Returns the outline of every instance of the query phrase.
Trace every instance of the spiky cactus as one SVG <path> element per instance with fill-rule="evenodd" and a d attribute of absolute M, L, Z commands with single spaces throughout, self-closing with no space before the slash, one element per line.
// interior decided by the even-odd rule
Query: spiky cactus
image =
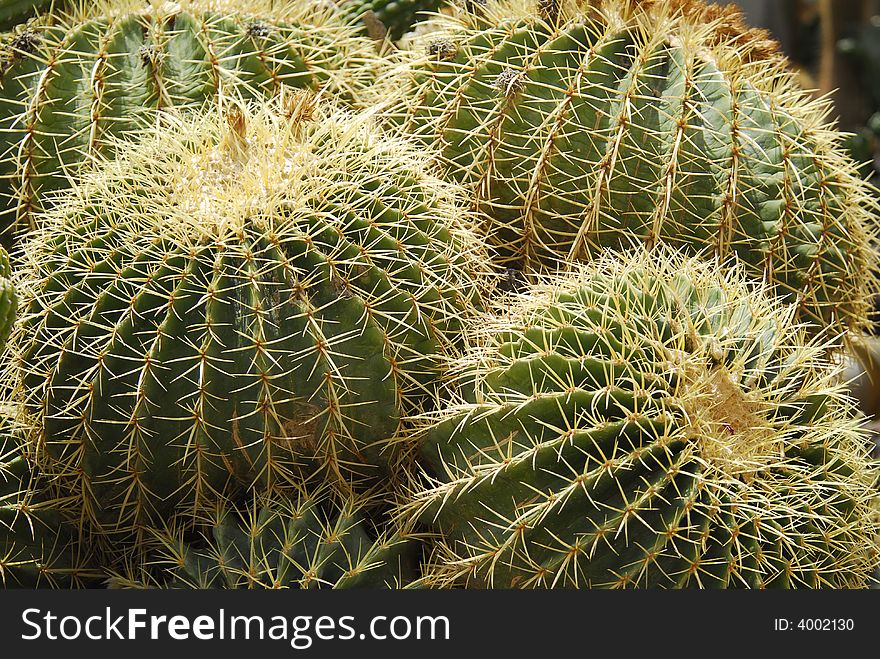
<path fill-rule="evenodd" d="M 199 532 L 186 531 L 187 520 L 181 529 L 172 522 L 155 531 L 138 561 L 110 579 L 112 587 L 207 588 L 397 588 L 411 583 L 420 577 L 421 546 L 418 539 L 394 530 L 377 531 L 370 520 L 371 499 L 348 499 L 341 502 L 325 488 L 299 490 L 283 497 L 255 497 L 250 505 L 241 510 L 222 503 L 203 520 Z"/>
<path fill-rule="evenodd" d="M 11 279 L 11 268 L 7 252 L 0 246 L 0 350 L 1 352 L 11 331 L 17 312 L 18 301 L 14 284 Z"/>
<path fill-rule="evenodd" d="M 3 47 L 0 72 L 0 197 L 13 199 L 3 225 L 33 226 L 33 211 L 43 208 L 47 192 L 71 186 L 68 177 L 99 155 L 111 155 L 113 139 L 154 123 L 158 111 L 199 107 L 221 95 L 246 98 L 268 98 L 287 87 L 325 90 L 341 101 L 355 106 L 373 81 L 377 59 L 370 40 L 357 36 L 330 9 L 310 0 L 294 3 L 255 0 L 233 3 L 216 0 L 186 0 L 182 2 L 104 0 L 88 3 L 70 16 L 52 16 L 17 31 Z"/>
<path fill-rule="evenodd" d="M 426 571 L 430 585 L 509 588 L 550 587 L 860 587 L 869 582 L 877 562 L 876 469 L 870 466 L 868 440 L 837 380 L 840 369 L 822 359 L 823 345 L 805 344 L 792 322 L 793 307 L 783 307 L 743 283 L 740 272 L 718 275 L 718 264 L 673 258 L 664 250 L 599 260 L 508 301 L 510 310 L 483 322 L 472 354 L 460 362 L 461 401 L 430 417 L 418 454 L 433 480 L 405 509 L 440 538 L 434 566 Z"/>
<path fill-rule="evenodd" d="M 41 500 L 42 490 L 34 473 L 24 443 L 24 434 L 6 415 L 5 409 L 0 417 L 0 588 L 67 588 L 94 585 L 102 573 L 91 564 L 88 549 L 79 543 L 76 530 L 65 523 L 52 501 Z"/>
<path fill-rule="evenodd" d="M 484 256 L 462 209 L 459 189 L 433 178 L 420 152 L 379 130 L 368 114 L 349 115 L 299 94 L 278 108 L 236 109 L 172 121 L 95 172 L 45 217 L 45 226 L 26 242 L 21 270 L 23 313 L 9 341 L 12 378 L 34 428 L 31 442 L 45 471 L 78 500 L 74 509 L 107 533 L 125 533 L 156 520 L 175 507 L 199 509 L 240 488 L 282 489 L 320 467 L 343 488 L 392 474 L 400 418 L 417 410 L 439 380 L 437 357 L 455 349 L 463 323 L 478 303 Z"/>
<path fill-rule="evenodd" d="M 830 328 L 829 337 L 863 325 L 876 284 L 871 240 L 876 233 L 871 215 L 877 202 L 840 146 L 840 137 L 826 120 L 827 102 L 811 100 L 762 32 L 744 28 L 734 11 L 693 2 L 589 2 L 585 3 L 491 0 L 443 21 L 408 58 L 409 86 L 393 79 L 404 92 L 392 113 L 407 132 L 439 148 L 450 176 L 472 188 L 477 206 L 489 216 L 485 230 L 506 264 L 532 272 L 556 268 L 559 262 L 592 257 L 605 249 L 664 243 L 692 253 L 704 252 L 726 260 L 733 254 L 746 263 L 749 276 L 772 283 L 775 294 L 798 305 L 797 319 Z"/>
<path fill-rule="evenodd" d="M 338 5 L 341 12 L 348 20 L 361 23 L 366 31 L 375 37 L 380 36 L 371 22 L 378 21 L 380 30 L 393 41 L 399 40 L 405 33 L 409 31 L 421 20 L 427 18 L 429 14 L 435 13 L 446 3 L 442 0 L 339 0 Z"/>

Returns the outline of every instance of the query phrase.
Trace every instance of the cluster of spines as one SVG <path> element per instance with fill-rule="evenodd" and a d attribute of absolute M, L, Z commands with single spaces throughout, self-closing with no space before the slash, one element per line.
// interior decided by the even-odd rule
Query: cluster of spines
<path fill-rule="evenodd" d="M 3 408 L 0 419 L 0 588 L 71 588 L 95 585 L 102 575 L 87 546 L 81 543 L 75 526 L 67 524 L 56 503 L 52 500 L 33 463 L 31 454 L 26 445 L 26 433 L 10 418 L 11 410 Z"/>
<path fill-rule="evenodd" d="M 231 589 L 324 588 L 400 588 L 415 582 L 420 576 L 420 539 L 390 527 L 378 532 L 370 521 L 375 515 L 376 502 L 365 496 L 341 500 L 330 489 L 298 489 L 283 496 L 255 496 L 249 505 L 238 508 L 222 502 L 193 529 L 191 519 L 176 527 L 174 518 L 161 529 L 155 531 L 125 571 L 110 576 L 111 587 L 152 587 L 194 589 L 217 588 Z"/>

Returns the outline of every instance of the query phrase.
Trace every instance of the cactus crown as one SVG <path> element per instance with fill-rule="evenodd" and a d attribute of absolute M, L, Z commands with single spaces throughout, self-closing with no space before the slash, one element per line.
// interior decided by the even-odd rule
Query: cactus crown
<path fill-rule="evenodd" d="M 117 156 L 101 163 L 100 170 L 82 175 L 74 191 L 57 193 L 58 208 L 46 214 L 46 224 L 55 226 L 30 242 L 24 257 L 29 265 L 40 266 L 41 249 L 50 245 L 44 240 L 85 210 L 92 217 L 117 218 L 179 246 L 194 246 L 207 240 L 224 242 L 253 229 L 266 235 L 275 244 L 302 237 L 304 218 L 322 206 L 321 199 L 340 197 L 357 206 L 357 193 L 368 190 L 372 196 L 412 194 L 400 211 L 409 210 L 412 224 L 427 228 L 431 219 L 437 218 L 436 241 L 444 253 L 435 256 L 446 294 L 473 297 L 478 294 L 470 275 L 484 267 L 479 240 L 470 232 L 475 219 L 466 209 L 461 191 L 435 177 L 433 165 L 405 141 L 379 129 L 371 111 L 350 112 L 310 92 L 282 92 L 276 102 L 261 107 L 226 99 L 216 109 L 194 116 L 169 113 L 143 132 L 136 145 L 125 138 L 113 141 Z M 464 267 L 463 271 L 442 267 L 450 262 Z M 339 286 L 351 287 L 352 281 L 338 281 Z M 421 272 L 428 278 L 431 271 L 425 266 Z M 40 283 L 25 279 L 24 286 Z M 334 218 L 327 213 L 324 218 L 331 223 Z M 442 246 L 447 240 L 455 246 Z"/>
<path fill-rule="evenodd" d="M 661 252 L 602 259 L 510 299 L 480 325 L 473 351 L 457 364 L 461 399 L 449 408 L 426 417 L 420 453 L 430 485 L 419 487 L 407 511 L 441 537 L 435 566 L 425 572 L 435 585 L 622 587 L 859 587 L 869 582 L 877 564 L 876 469 L 870 465 L 867 437 L 850 401 L 840 390 L 839 367 L 827 364 L 820 343 L 805 344 L 801 329 L 792 323 L 792 311 L 746 285 L 737 269 L 719 277 L 717 264 L 683 259 Z"/>

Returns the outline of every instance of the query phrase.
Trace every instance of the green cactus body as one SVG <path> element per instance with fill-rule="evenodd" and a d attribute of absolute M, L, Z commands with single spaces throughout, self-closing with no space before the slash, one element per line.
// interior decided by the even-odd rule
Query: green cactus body
<path fill-rule="evenodd" d="M 342 0 L 340 7 L 342 14 L 352 21 L 364 21 L 364 14 L 369 12 L 382 24 L 391 40 L 396 41 L 413 28 L 421 19 L 426 18 L 428 14 L 437 12 L 445 2 L 441 0 L 368 0 Z"/>
<path fill-rule="evenodd" d="M 354 106 L 373 81 L 375 58 L 371 42 L 333 17 L 333 12 L 308 1 L 284 9 L 269 0 L 248 0 L 229 10 L 224 3 L 201 0 L 179 3 L 139 3 L 118 0 L 90 7 L 85 13 L 65 19 L 51 18 L 33 24 L 10 38 L 0 69 L 0 195 L 14 198 L 6 224 L 33 225 L 32 212 L 43 207 L 47 193 L 70 186 L 69 176 L 99 155 L 111 155 L 113 139 L 156 122 L 157 111 L 197 108 L 218 97 L 267 98 L 276 95 L 282 87 L 324 89 L 340 101 Z"/>
<path fill-rule="evenodd" d="M 865 324 L 874 282 L 870 216 L 877 202 L 838 143 L 841 138 L 825 120 L 828 107 L 799 89 L 783 58 L 760 35 L 743 29 L 729 11 L 694 3 L 605 3 L 602 8 L 574 9 L 563 3 L 543 3 L 540 15 L 520 0 L 494 0 L 477 15 L 450 17 L 410 55 L 409 83 L 392 113 L 408 133 L 439 148 L 450 176 L 471 187 L 478 207 L 487 214 L 486 233 L 506 264 L 529 271 L 554 270 L 560 261 L 592 257 L 605 249 L 665 243 L 691 253 L 704 252 L 726 260 L 733 254 L 746 263 L 749 276 L 772 283 L 775 294 L 798 305 L 798 319 L 831 329 L 830 335 Z"/>
<path fill-rule="evenodd" d="M 464 321 L 481 299 L 476 282 L 487 262 L 460 206 L 462 191 L 431 176 L 419 151 L 379 130 L 369 117 L 315 106 L 307 94 L 298 94 L 280 113 L 271 108 L 200 115 L 159 129 L 92 176 L 45 218 L 46 226 L 26 242 L 21 277 L 28 282 L 20 319 L 8 344 L 22 374 L 17 388 L 36 430 L 33 439 L 47 473 L 54 474 L 104 532 L 126 532 L 176 506 L 201 508 L 236 487 L 281 488 L 320 467 L 343 488 L 388 475 L 400 446 L 392 441 L 402 416 L 418 409 L 438 380 L 438 356 L 454 350 Z"/>
<path fill-rule="evenodd" d="M 82 587 L 95 584 L 100 575 L 99 571 L 91 565 L 78 542 L 75 530 L 64 523 L 61 515 L 51 502 L 40 502 L 41 490 L 36 486 L 30 463 L 25 451 L 23 433 L 4 418 L 0 424 L 0 588 L 61 588 Z"/>
<path fill-rule="evenodd" d="M 65 0 L 4 0 L 0 5 L 0 31 L 10 30 L 15 26 L 54 8 L 57 9 L 65 4 Z"/>
<path fill-rule="evenodd" d="M 11 268 L 7 252 L 0 246 L 0 352 L 4 346 L 12 329 L 17 314 L 18 300 L 14 284 L 11 279 Z"/>
<path fill-rule="evenodd" d="M 791 322 L 793 308 L 781 306 L 746 287 L 738 277 L 717 275 L 717 265 L 643 253 L 618 261 L 605 257 L 512 301 L 509 313 L 486 321 L 473 356 L 459 363 L 462 400 L 430 418 L 418 454 L 433 480 L 405 510 L 441 538 L 435 565 L 425 570 L 428 583 L 437 586 L 499 587 L 682 587 L 723 588 L 862 587 L 878 563 L 875 478 L 864 429 L 855 418 L 852 402 L 836 385 L 839 369 L 822 360 L 823 345 L 804 345 Z"/>
<path fill-rule="evenodd" d="M 405 586 L 420 577 L 420 545 L 418 539 L 396 532 L 376 534 L 366 513 L 370 501 L 348 500 L 340 504 L 333 495 L 324 490 L 316 492 L 302 492 L 282 498 L 258 498 L 245 511 L 222 506 L 214 511 L 199 533 L 186 532 L 169 525 L 153 534 L 145 557 L 132 569 L 111 579 L 111 585 L 117 587 L 206 588 L 238 589 L 247 588 L 393 588 Z"/>

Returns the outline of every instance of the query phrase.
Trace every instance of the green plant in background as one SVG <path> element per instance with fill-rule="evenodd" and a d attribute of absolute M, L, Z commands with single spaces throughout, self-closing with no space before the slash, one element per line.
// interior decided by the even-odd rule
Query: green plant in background
<path fill-rule="evenodd" d="M 19 271 L 22 314 L 9 341 L 6 376 L 24 406 L 38 463 L 52 477 L 61 498 L 72 497 L 71 512 L 95 523 L 99 535 L 139 532 L 174 508 L 196 512 L 243 489 L 284 490 L 317 470 L 341 488 L 359 487 L 361 482 L 393 478 L 399 445 L 393 441 L 403 416 L 418 411 L 440 381 L 438 356 L 454 353 L 464 323 L 478 304 L 487 261 L 462 209 L 460 190 L 433 177 L 420 151 L 378 129 L 369 113 L 348 114 L 301 92 L 268 109 L 229 108 L 159 126 L 139 144 L 119 145 L 120 156 L 86 177 L 44 217 L 44 226 L 26 241 Z"/>
<path fill-rule="evenodd" d="M 859 25 L 854 36 L 842 39 L 838 44 L 839 50 L 850 57 L 857 68 L 873 113 L 866 119 L 864 128 L 849 138 L 848 143 L 854 159 L 863 164 L 863 175 L 880 173 L 880 16 L 874 16 L 867 22 Z"/>
<path fill-rule="evenodd" d="M 14 285 L 11 279 L 12 273 L 8 253 L 0 246 L 0 351 L 4 347 L 7 339 L 12 329 L 17 313 L 18 300 Z"/>
<path fill-rule="evenodd" d="M 8 416 L 9 410 L 4 409 L 0 418 L 0 588 L 71 588 L 96 584 L 102 573 L 89 562 L 89 552 L 78 540 L 77 530 L 64 523 L 53 502 L 40 499 L 44 492 L 32 467 L 25 444 L 25 434 L 22 428 L 17 427 Z"/>
<path fill-rule="evenodd" d="M 498 304 L 503 311 L 479 324 L 472 353 L 457 364 L 460 393 L 458 402 L 426 418 L 418 455 L 430 477 L 403 510 L 440 539 L 432 565 L 426 568 L 426 584 L 435 587 L 685 587 L 720 588 L 864 587 L 878 563 L 875 469 L 869 458 L 869 441 L 839 383 L 840 367 L 825 361 L 823 345 L 806 343 L 792 319 L 795 311 L 745 284 L 739 269 L 721 276 L 717 263 L 689 260 L 660 251 L 599 260 Z"/>
<path fill-rule="evenodd" d="M 42 13 L 55 9 L 59 9 L 71 3 L 70 0 L 4 0 L 0 5 L 0 31 L 6 31 L 11 29 L 17 25 L 37 16 Z"/>
<path fill-rule="evenodd" d="M 741 259 L 750 277 L 768 282 L 783 300 L 797 304 L 797 320 L 829 328 L 829 337 L 864 326 L 875 288 L 872 213 L 878 203 L 839 144 L 841 137 L 826 120 L 827 103 L 810 99 L 762 32 L 745 29 L 734 11 L 697 2 L 589 3 L 581 7 L 561 1 L 494 0 L 440 21 L 400 70 L 408 80 L 390 114 L 408 134 L 440 149 L 448 176 L 472 189 L 476 206 L 487 215 L 484 232 L 506 265 L 536 273 L 613 248 L 664 243 L 686 252 Z"/>
<path fill-rule="evenodd" d="M 379 22 L 387 35 L 393 41 L 397 41 L 406 33 L 410 31 L 419 21 L 440 10 L 446 3 L 442 0 L 377 0 L 341 0 L 338 5 L 343 16 L 356 23 L 361 23 L 372 20 Z"/>
<path fill-rule="evenodd" d="M 52 15 L 18 28 L 8 38 L 0 55 L 0 196 L 11 198 L 2 225 L 34 226 L 33 212 L 42 208 L 48 192 L 69 187 L 79 167 L 101 155 L 112 155 L 113 139 L 154 124 L 159 110 L 197 108 L 219 96 L 265 99 L 277 95 L 282 87 L 320 89 L 355 107 L 372 84 L 379 61 L 369 39 L 359 37 L 328 8 L 311 1 L 284 3 L 271 0 L 155 2 L 113 0 L 89 3 L 70 15 Z"/>
<path fill-rule="evenodd" d="M 370 520 L 370 499 L 361 497 L 340 501 L 330 492 L 320 488 L 316 491 L 300 490 L 280 498 L 257 497 L 242 511 L 222 504 L 209 514 L 198 533 L 175 527 L 173 520 L 155 533 L 148 543 L 146 555 L 133 567 L 110 578 L 112 587 L 209 588 L 392 588 L 404 586 L 418 579 L 421 547 L 417 538 L 391 531 L 377 531 Z"/>

